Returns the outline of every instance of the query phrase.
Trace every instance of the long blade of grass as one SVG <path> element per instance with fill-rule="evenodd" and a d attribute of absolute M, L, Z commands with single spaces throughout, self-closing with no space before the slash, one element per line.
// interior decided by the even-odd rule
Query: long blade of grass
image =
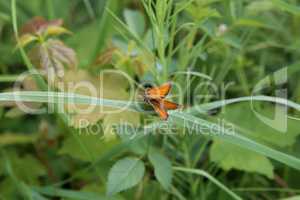
<path fill-rule="evenodd" d="M 55 19 L 55 12 L 53 4 L 53 1 L 51 0 L 47 0 L 46 2 L 48 14 L 48 18 L 52 20 Z"/>
<path fill-rule="evenodd" d="M 36 102 L 54 104 L 68 104 L 72 103 L 76 104 L 93 105 L 104 106 L 118 108 L 125 108 L 132 111 L 139 111 L 139 106 L 143 106 L 143 103 L 135 102 L 124 101 L 118 100 L 113 100 L 93 97 L 82 95 L 71 93 L 55 92 L 47 91 L 49 92 L 27 91 L 21 91 L 19 92 L 14 92 L 0 93 L 0 101 L 6 101 L 29 102 Z"/>
<path fill-rule="evenodd" d="M 285 164 L 296 169 L 300 170 L 300 159 L 289 155 L 271 148 L 265 145 L 260 144 L 250 139 L 239 134 L 234 134 L 226 132 L 226 130 L 219 125 L 183 112 L 174 111 L 170 113 L 170 121 L 184 128 L 189 128 L 195 131 L 207 130 L 207 127 L 215 127 L 214 132 L 210 132 L 214 137 L 218 137 L 223 140 L 235 145 L 242 147 L 266 156 L 273 159 Z M 106 106 L 110 107 L 121 108 L 121 106 L 127 105 L 128 109 L 136 111 L 141 112 L 136 105 L 135 101 L 132 103 L 124 101 L 118 101 L 105 99 L 101 99 L 80 95 L 66 93 L 46 92 L 11 92 L 9 93 L 0 93 L 0 101 L 26 101 L 56 103 L 56 104 L 61 103 L 72 102 L 82 104 L 92 104 L 102 106 Z M 49 94 L 51 98 L 47 98 Z"/>
<path fill-rule="evenodd" d="M 300 110 L 300 105 L 296 103 L 289 100 L 277 97 L 267 96 L 245 96 L 247 97 L 242 97 L 230 99 L 226 99 L 203 104 L 201 105 L 195 106 L 189 109 L 187 112 L 193 114 L 198 112 L 196 111 L 207 111 L 222 107 L 226 105 L 236 103 L 248 101 L 260 101 L 267 102 L 276 103 L 287 106 L 296 110 Z"/>
<path fill-rule="evenodd" d="M 216 179 L 208 173 L 206 171 L 197 169 L 193 169 L 181 167 L 173 167 L 174 170 L 188 173 L 195 174 L 202 176 L 203 176 L 208 179 L 215 184 L 221 189 L 224 191 L 234 199 L 238 200 L 242 200 L 242 198 L 240 197 L 228 188 L 223 184 Z"/>
<path fill-rule="evenodd" d="M 258 153 L 278 161 L 295 169 L 300 170 L 300 159 L 276 150 L 265 145 L 256 142 L 240 134 L 236 133 L 230 133 L 219 125 L 215 123 L 210 122 L 206 120 L 198 118 L 186 113 L 174 111 L 170 113 L 170 117 L 172 117 L 175 123 L 184 127 L 191 129 L 195 131 L 208 131 L 213 137 L 217 137 L 222 140 L 241 147 Z M 215 127 L 210 129 L 209 127 Z"/>

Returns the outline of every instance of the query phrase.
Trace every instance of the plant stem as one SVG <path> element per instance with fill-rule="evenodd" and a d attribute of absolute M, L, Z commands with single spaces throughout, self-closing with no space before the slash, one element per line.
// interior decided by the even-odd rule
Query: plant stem
<path fill-rule="evenodd" d="M 51 21 L 51 19 L 55 19 L 55 13 L 53 5 L 53 0 L 46 0 L 48 13 L 48 17 Z"/>
<path fill-rule="evenodd" d="M 0 82 L 14 82 L 18 79 L 19 75 L 0 75 Z"/>

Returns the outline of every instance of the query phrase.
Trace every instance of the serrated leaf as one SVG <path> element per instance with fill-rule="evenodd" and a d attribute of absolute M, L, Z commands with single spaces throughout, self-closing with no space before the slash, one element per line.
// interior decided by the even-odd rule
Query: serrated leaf
<path fill-rule="evenodd" d="M 236 169 L 251 172 L 259 173 L 268 177 L 269 178 L 273 178 L 273 166 L 271 162 L 264 156 L 260 155 L 256 153 L 239 147 L 219 140 L 215 140 L 210 150 L 210 157 L 211 161 L 216 162 L 219 166 L 225 170 Z"/>
<path fill-rule="evenodd" d="M 108 176 L 107 189 L 107 195 L 113 195 L 130 188 L 138 184 L 142 179 L 144 175 L 145 169 L 144 163 L 140 160 L 136 158 L 128 158 L 130 157 L 119 160 L 116 164 L 115 162 L 114 166 L 111 169 Z"/>
<path fill-rule="evenodd" d="M 162 154 L 159 152 L 153 149 L 149 152 L 148 156 L 151 163 L 154 167 L 154 171 L 156 179 L 158 180 L 163 187 L 163 188 L 167 190 L 170 189 L 171 186 L 173 173 L 172 168 L 171 162 Z"/>

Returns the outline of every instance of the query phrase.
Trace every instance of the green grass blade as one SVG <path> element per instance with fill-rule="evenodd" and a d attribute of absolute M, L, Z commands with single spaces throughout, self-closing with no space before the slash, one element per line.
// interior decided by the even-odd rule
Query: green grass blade
<path fill-rule="evenodd" d="M 174 170 L 188 173 L 195 174 L 202 176 L 208 179 L 215 184 L 221 189 L 224 191 L 234 199 L 238 200 L 242 200 L 242 198 L 240 197 L 228 188 L 223 184 L 216 179 L 211 175 L 205 171 L 204 170 L 194 169 L 187 168 L 181 167 L 173 167 Z"/>
<path fill-rule="evenodd" d="M 213 136 L 235 145 L 242 147 L 273 159 L 298 170 L 300 170 L 300 159 L 281 152 L 271 148 L 265 145 L 263 145 L 252 140 L 237 133 L 234 134 L 226 132 L 226 130 L 217 124 L 195 117 L 186 113 L 174 111 L 170 113 L 170 117 L 173 119 L 176 124 L 192 129 L 195 131 L 203 130 L 208 131 L 208 127 L 215 127 L 213 132 L 208 132 L 213 135 Z"/>
<path fill-rule="evenodd" d="M 193 116 L 189 114 L 182 112 L 174 111 L 170 113 L 170 120 L 181 126 L 185 128 L 191 128 L 194 130 L 198 131 L 202 128 L 212 127 L 216 127 L 216 132 L 210 133 L 217 137 L 221 139 L 230 143 L 256 152 L 278 161 L 296 169 L 300 170 L 300 159 L 281 152 L 264 145 L 258 143 L 250 139 L 239 134 L 229 134 L 224 130 L 219 125 Z M 0 101 L 18 101 L 60 103 L 72 102 L 80 104 L 92 104 L 101 106 L 105 106 L 117 108 L 127 105 L 129 110 L 140 111 L 134 102 L 130 103 L 125 101 L 119 101 L 104 99 L 99 99 L 94 97 L 90 97 L 86 96 L 73 94 L 56 92 L 11 92 L 9 93 L 0 93 Z"/>
<path fill-rule="evenodd" d="M 197 113 L 197 111 L 202 111 L 200 110 L 206 111 L 215 109 L 230 104 L 248 101 L 259 101 L 275 103 L 281 104 L 287 106 L 296 110 L 300 110 L 300 105 L 296 103 L 289 100 L 277 97 L 265 96 L 245 96 L 247 97 L 242 97 L 217 101 L 211 102 L 196 106 L 193 107 L 188 110 L 189 113 Z"/>
<path fill-rule="evenodd" d="M 76 104 L 93 105 L 104 106 L 118 108 L 125 108 L 128 110 L 134 111 L 138 111 L 139 110 L 139 106 L 143 106 L 143 103 L 139 103 L 135 102 L 132 103 L 127 101 L 115 100 L 105 99 L 76 94 L 72 93 L 54 92 L 49 92 L 51 91 L 46 92 L 30 91 L 23 91 L 21 92 L 14 92 L 0 93 L 0 101 L 7 101 L 30 102 L 35 102 L 55 104 L 65 104 L 72 103 Z"/>
<path fill-rule="evenodd" d="M 48 13 L 48 17 L 50 21 L 51 20 L 55 19 L 55 12 L 53 4 L 53 1 L 51 0 L 46 0 L 46 4 Z"/>

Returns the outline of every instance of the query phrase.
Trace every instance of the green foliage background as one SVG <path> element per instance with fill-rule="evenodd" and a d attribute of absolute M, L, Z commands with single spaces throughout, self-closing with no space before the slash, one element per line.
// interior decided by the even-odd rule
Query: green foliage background
<path fill-rule="evenodd" d="M 300 147 L 299 130 L 300 90 L 299 76 L 300 64 L 300 2 L 296 0 L 144 0 L 29 0 L 0 0 L 0 151 L 0 199 L 300 199 Z M 66 108 L 68 112 L 36 115 L 24 113 L 11 102 L 14 98 L 10 92 L 19 74 L 37 68 L 52 68 L 53 64 L 44 65 L 36 64 L 33 58 L 39 57 L 32 50 L 37 45 L 46 45 L 48 52 L 47 59 L 61 63 L 65 72 L 62 83 L 85 81 L 91 81 L 96 88 L 105 92 L 96 103 L 99 107 L 90 114 L 79 115 Z M 115 109 L 128 100 L 129 86 L 119 77 L 111 75 L 100 77 L 94 76 L 106 69 L 120 70 L 140 84 L 145 82 L 159 84 L 169 81 L 174 81 L 183 88 L 190 89 L 193 93 L 172 99 L 188 107 L 182 111 L 171 112 L 169 120 L 165 123 L 160 121 L 158 117 L 144 112 L 138 112 L 133 104 L 130 111 L 107 115 L 101 113 L 100 107 Z M 268 126 L 258 119 L 249 103 L 249 97 L 259 82 L 268 78 L 272 83 L 257 95 L 276 96 L 276 89 L 286 88 L 288 92 L 288 110 L 287 131 L 283 134 Z M 36 16 L 41 16 L 48 20 L 63 19 L 63 26 L 73 34 L 49 35 L 50 40 L 23 42 L 21 30 L 23 25 Z M 23 84 L 23 89 L 36 92 L 21 93 L 20 98 L 32 106 L 47 107 L 48 97 L 63 89 L 43 76 L 35 76 Z M 237 136 L 224 136 L 224 130 L 214 130 L 202 135 L 195 126 L 217 125 L 220 119 L 234 124 Z M 274 99 L 264 96 L 260 96 L 253 105 L 256 112 L 271 118 L 274 116 Z M 203 76 L 210 78 L 217 86 L 234 82 L 223 97 L 208 87 L 196 87 L 204 80 Z M 114 129 L 112 125 L 121 122 L 133 123 L 140 133 L 131 141 L 132 129 Z M 280 70 L 286 67 L 288 82 L 277 86 L 273 74 L 281 75 Z M 70 53 L 65 57 L 54 56 L 54 39 L 58 40 L 63 52 Z M 75 101 L 87 106 L 92 100 L 87 96 L 76 96 Z M 84 128 L 78 128 L 79 119 L 87 119 L 90 124 Z M 106 127 L 93 135 L 90 130 L 97 125 Z M 167 125 L 177 130 L 164 131 L 160 125 Z M 211 95 L 207 98 L 195 99 L 197 94 Z M 86 90 L 75 91 L 81 95 L 90 95 Z M 60 105 L 60 98 L 54 98 L 55 108 Z M 43 93 L 50 86 L 55 93 Z M 192 84 L 186 85 L 186 79 L 192 80 Z M 171 94 L 178 93 L 175 87 Z M 228 100 L 225 106 L 222 97 Z M 149 135 L 144 135 L 145 127 Z M 185 75 L 175 74 L 179 71 Z M 63 33 L 68 31 L 59 29 Z"/>

